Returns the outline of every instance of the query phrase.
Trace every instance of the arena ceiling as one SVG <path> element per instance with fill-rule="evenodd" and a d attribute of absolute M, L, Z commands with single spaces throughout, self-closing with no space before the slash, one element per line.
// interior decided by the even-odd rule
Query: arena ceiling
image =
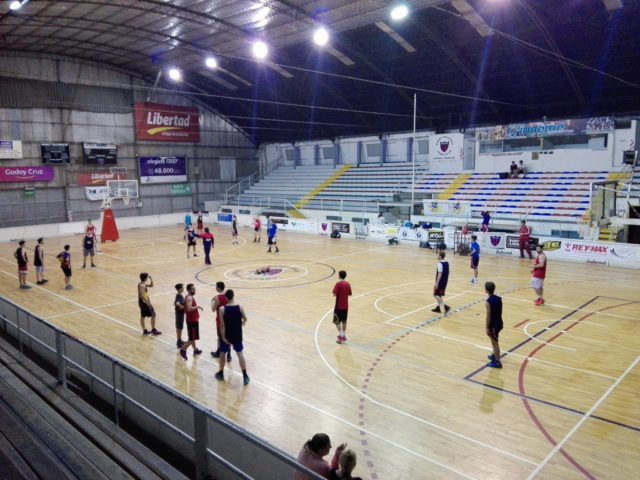
<path fill-rule="evenodd" d="M 232 0 L 135 1 L 131 0 L 26 1 L 19 10 L 9 10 L 9 0 L 0 0 L 0 50 L 63 55 L 93 60 L 134 71 L 154 82 L 161 70 L 160 87 L 189 91 L 246 130 L 257 143 L 412 130 L 413 94 L 417 93 L 417 129 L 442 129 L 534 119 L 640 113 L 640 0 L 409 0 L 410 15 L 402 21 L 392 21 L 388 13 L 398 2 L 371 0 Z M 312 32 L 319 26 L 325 26 L 331 36 L 328 46 L 321 48 L 312 43 Z M 258 62 L 251 53 L 252 43 L 259 39 L 269 44 L 267 59 Z M 180 68 L 183 79 L 177 84 L 168 79 L 167 68 Z M 212 71 L 203 63 L 208 55 L 216 58 L 219 67 Z"/>

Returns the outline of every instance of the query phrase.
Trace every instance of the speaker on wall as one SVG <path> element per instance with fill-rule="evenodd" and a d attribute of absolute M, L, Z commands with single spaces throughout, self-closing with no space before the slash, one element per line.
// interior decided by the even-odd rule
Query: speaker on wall
<path fill-rule="evenodd" d="M 623 152 L 623 162 L 624 164 L 633 165 L 636 163 L 637 157 L 637 153 L 639 153 L 635 150 L 627 150 Z"/>

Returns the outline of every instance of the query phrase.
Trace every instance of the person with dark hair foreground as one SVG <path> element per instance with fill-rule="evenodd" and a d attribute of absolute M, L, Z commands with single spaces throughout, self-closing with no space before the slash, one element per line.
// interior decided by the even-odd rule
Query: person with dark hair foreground
<path fill-rule="evenodd" d="M 309 440 L 304 444 L 297 458 L 297 462 L 325 478 L 329 478 L 332 466 L 327 461 L 322 458 L 330 453 L 332 447 L 330 439 L 328 435 L 324 433 L 317 433 Z M 332 460 L 332 465 L 337 466 L 340 455 L 346 447 L 346 444 L 342 444 L 337 447 Z M 294 480 L 308 480 L 308 477 L 297 471 L 294 475 Z"/>

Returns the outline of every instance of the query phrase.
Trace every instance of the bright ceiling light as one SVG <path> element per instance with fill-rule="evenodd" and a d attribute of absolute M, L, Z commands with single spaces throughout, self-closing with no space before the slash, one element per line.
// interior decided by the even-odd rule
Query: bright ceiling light
<path fill-rule="evenodd" d="M 205 62 L 207 67 L 213 69 L 215 69 L 218 65 L 218 63 L 216 59 L 212 57 L 208 57 Z"/>
<path fill-rule="evenodd" d="M 268 47 L 265 42 L 259 41 L 257 41 L 253 44 L 252 51 L 255 57 L 259 59 L 263 59 L 267 56 L 268 52 Z"/>
<path fill-rule="evenodd" d="M 22 2 L 18 0 L 14 0 L 13 3 L 12 1 L 9 8 L 12 10 L 17 10 L 21 8 L 22 6 Z"/>
<path fill-rule="evenodd" d="M 325 28 L 321 27 L 315 31 L 313 35 L 313 39 L 316 44 L 320 46 L 323 46 L 327 44 L 329 39 L 329 34 L 328 32 Z"/>
<path fill-rule="evenodd" d="M 175 68 L 171 68 L 168 73 L 170 78 L 175 81 L 180 81 L 181 79 L 181 73 L 179 69 Z"/>
<path fill-rule="evenodd" d="M 405 5 L 399 5 L 392 9 L 392 10 L 390 14 L 391 18 L 395 21 L 398 21 L 403 19 L 408 16 L 409 11 L 407 6 Z"/>

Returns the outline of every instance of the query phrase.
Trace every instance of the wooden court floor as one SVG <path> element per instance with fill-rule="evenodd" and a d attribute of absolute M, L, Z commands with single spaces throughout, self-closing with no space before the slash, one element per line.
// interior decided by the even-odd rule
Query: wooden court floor
<path fill-rule="evenodd" d="M 0 244 L 0 294 L 12 301 L 184 393 L 294 455 L 314 432 L 328 432 L 334 446 L 344 441 L 358 453 L 357 473 L 364 478 L 393 479 L 639 479 L 640 465 L 640 271 L 556 262 L 549 264 L 545 306 L 535 308 L 529 282 L 530 261 L 485 255 L 480 261 L 480 285 L 469 285 L 468 259 L 448 254 L 452 271 L 446 299 L 454 309 L 447 318 L 431 313 L 435 255 L 414 245 L 387 246 L 380 243 L 279 232 L 280 253 L 266 253 L 265 234 L 260 244 L 253 243 L 250 229 L 241 230 L 240 245 L 232 245 L 228 228 L 214 226 L 213 266 L 206 268 L 202 257 L 187 259 L 181 230 L 177 227 L 121 232 L 121 241 L 101 245 L 102 253 L 96 256 L 97 268 L 79 269 L 81 237 L 46 239 L 45 245 L 48 285 L 37 287 L 32 266 L 29 275 L 33 290 L 18 290 L 13 244 Z M 217 383 L 213 376 L 217 367 L 208 354 L 215 343 L 215 325 L 208 306 L 217 280 L 225 281 L 248 314 L 244 347 L 252 383 L 244 388 L 236 359 L 231 362 L 225 383 Z M 203 356 L 184 361 L 176 354 L 172 304 L 175 282 L 196 283 L 198 303 L 206 307 L 201 323 Z M 493 280 L 503 298 L 505 327 L 499 340 L 505 356 L 502 370 L 485 368 L 490 345 L 484 331 L 483 281 Z M 331 318 L 333 303 L 331 291 L 339 270 L 346 270 L 355 295 L 351 298 L 346 345 L 337 345 Z M 163 336 L 153 338 L 141 336 L 136 291 L 139 272 L 148 271 L 157 283 L 150 292 Z M 54 257 L 65 243 L 72 243 L 74 291 L 64 291 L 62 274 Z M 265 278 L 252 274 L 256 267 L 268 265 L 282 272 Z M 30 255 L 35 242 L 28 242 Z"/>

